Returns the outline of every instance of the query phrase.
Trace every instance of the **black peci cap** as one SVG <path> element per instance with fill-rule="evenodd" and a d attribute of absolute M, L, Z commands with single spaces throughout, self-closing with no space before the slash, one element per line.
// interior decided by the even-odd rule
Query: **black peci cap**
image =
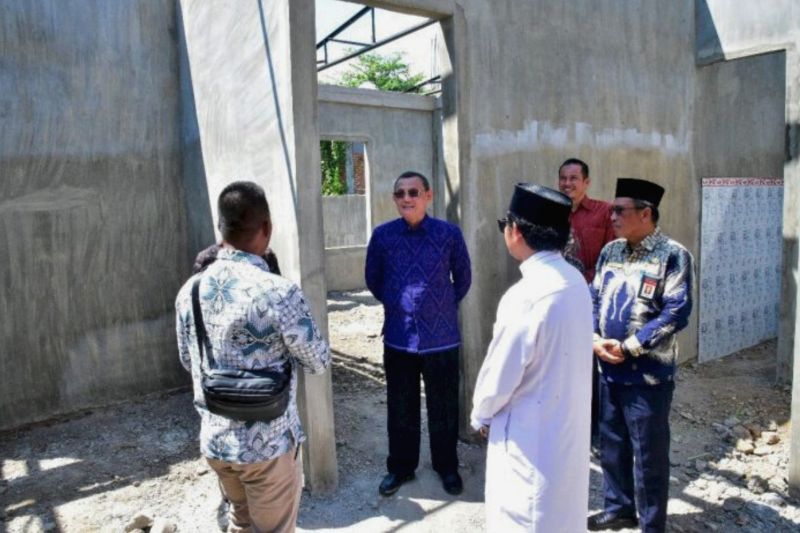
<path fill-rule="evenodd" d="M 627 197 L 648 202 L 657 208 L 666 190 L 659 185 L 642 179 L 634 178 L 618 178 L 617 181 L 615 197 Z"/>
<path fill-rule="evenodd" d="M 518 183 L 515 187 L 508 210 L 513 216 L 535 225 L 564 229 L 569 229 L 569 217 L 572 206 L 571 200 L 565 195 L 555 190 L 546 187 L 528 183 Z"/>

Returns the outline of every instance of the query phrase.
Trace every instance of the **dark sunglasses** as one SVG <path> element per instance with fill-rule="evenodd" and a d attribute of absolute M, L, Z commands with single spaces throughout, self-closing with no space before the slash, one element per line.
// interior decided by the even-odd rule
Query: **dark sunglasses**
<path fill-rule="evenodd" d="M 618 216 L 622 215 L 626 210 L 639 210 L 644 209 L 644 207 L 628 206 L 612 206 L 612 210 L 611 208 L 612 213 Z"/>
<path fill-rule="evenodd" d="M 500 233 L 504 233 L 506 227 L 508 223 L 509 223 L 508 218 L 500 218 L 502 219 L 497 219 L 498 226 Z"/>
<path fill-rule="evenodd" d="M 420 194 L 420 190 L 416 188 L 411 188 L 409 189 L 399 189 L 394 191 L 393 194 L 394 198 L 399 199 L 403 199 L 406 195 L 411 198 L 417 198 Z"/>

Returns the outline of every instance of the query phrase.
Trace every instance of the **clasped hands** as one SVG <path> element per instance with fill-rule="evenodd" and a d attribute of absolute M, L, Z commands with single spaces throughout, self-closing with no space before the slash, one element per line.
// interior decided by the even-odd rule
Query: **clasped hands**
<path fill-rule="evenodd" d="M 593 343 L 593 348 L 594 354 L 602 360 L 610 364 L 618 364 L 623 362 L 625 358 L 620 341 L 613 339 L 603 339 L 601 338 Z"/>

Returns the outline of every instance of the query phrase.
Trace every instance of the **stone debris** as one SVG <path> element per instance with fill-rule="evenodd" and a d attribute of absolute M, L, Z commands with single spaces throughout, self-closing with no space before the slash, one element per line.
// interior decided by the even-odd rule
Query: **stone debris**
<path fill-rule="evenodd" d="M 761 427 L 756 424 L 745 424 L 744 426 L 750 434 L 753 439 L 755 440 L 761 437 L 762 433 Z"/>
<path fill-rule="evenodd" d="M 153 525 L 153 520 L 148 514 L 140 513 L 135 515 L 133 519 L 125 525 L 124 530 L 127 533 L 133 532 L 135 530 L 142 530 L 149 527 Z"/>
<path fill-rule="evenodd" d="M 758 456 L 765 456 L 770 454 L 774 451 L 771 447 L 764 445 L 762 446 L 758 446 L 754 449 L 753 453 Z"/>
<path fill-rule="evenodd" d="M 768 445 L 774 445 L 780 442 L 780 438 L 776 431 L 768 431 L 767 432 L 763 432 L 761 436 L 763 441 Z"/>
<path fill-rule="evenodd" d="M 737 439 L 745 440 L 749 440 L 753 438 L 752 434 L 745 426 L 741 425 L 735 425 L 730 430 L 733 436 Z"/>
<path fill-rule="evenodd" d="M 743 439 L 739 439 L 736 443 L 736 450 L 745 454 L 754 454 L 755 448 L 752 442 L 748 440 Z"/>

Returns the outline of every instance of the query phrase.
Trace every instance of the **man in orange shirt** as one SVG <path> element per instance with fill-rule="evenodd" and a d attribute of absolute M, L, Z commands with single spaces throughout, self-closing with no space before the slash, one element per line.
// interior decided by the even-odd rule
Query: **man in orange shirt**
<path fill-rule="evenodd" d="M 563 162 L 559 169 L 558 189 L 572 200 L 572 208 L 569 219 L 574 238 L 577 242 L 577 256 L 584 267 L 583 273 L 587 283 L 591 284 L 595 274 L 595 267 L 602 248 L 616 237 L 611 224 L 611 203 L 589 198 L 587 192 L 591 182 L 588 165 L 580 159 L 570 158 Z M 593 367 L 591 432 L 593 441 L 596 439 L 599 413 L 598 378 L 597 362 Z"/>

